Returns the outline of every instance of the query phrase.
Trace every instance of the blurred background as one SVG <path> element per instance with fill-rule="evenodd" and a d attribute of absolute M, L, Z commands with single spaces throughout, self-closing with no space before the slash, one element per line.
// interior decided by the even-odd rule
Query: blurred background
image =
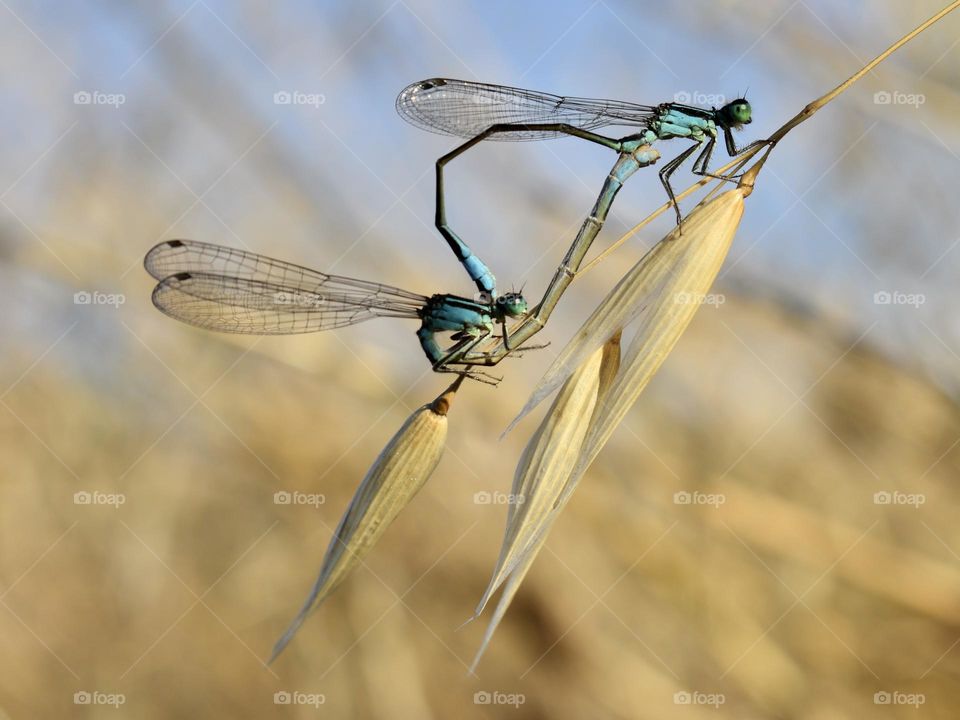
<path fill-rule="evenodd" d="M 258 339 L 204 333 L 166 318 L 152 307 L 142 255 L 162 238 L 187 237 L 241 247 L 324 270 L 396 284 L 414 291 L 471 293 L 473 287 L 433 228 L 433 161 L 456 143 L 405 124 L 392 108 L 397 92 L 416 79 L 446 76 L 653 104 L 679 97 L 706 105 L 748 91 L 755 119 L 738 139 L 762 138 L 938 9 L 945 0 L 855 2 L 850 0 L 642 2 L 615 0 L 511 3 L 170 1 L 48 4 L 6 0 L 0 9 L 5 64 L 0 139 L 0 282 L 8 309 L 0 314 L 0 579 L 0 712 L 4 717 L 699 718 L 955 718 L 960 707 L 960 488 L 960 325 L 957 321 L 960 221 L 956 181 L 960 167 L 960 14 L 942 21 L 785 139 L 766 166 L 715 289 L 723 302 L 705 307 L 571 500 L 473 678 L 466 674 L 486 618 L 457 630 L 482 594 L 499 549 L 513 467 L 537 417 L 497 440 L 545 367 L 606 291 L 673 223 L 666 214 L 570 289 L 542 335 L 552 347 L 501 363 L 501 386 L 464 386 L 452 408 L 447 453 L 431 480 L 356 574 L 313 616 L 273 667 L 262 663 L 310 588 L 333 529 L 367 467 L 412 409 L 434 397 L 450 380 L 429 372 L 409 322 L 382 320 L 319 335 Z M 616 158 L 602 148 L 567 140 L 485 144 L 447 169 L 449 220 L 508 287 L 538 299 Z M 604 248 L 664 201 L 654 170 L 630 179 L 596 245 Z M 313 503 L 277 505 L 274 493 L 296 491 Z M 659 146 L 666 159 L 684 149 L 674 141 Z"/>

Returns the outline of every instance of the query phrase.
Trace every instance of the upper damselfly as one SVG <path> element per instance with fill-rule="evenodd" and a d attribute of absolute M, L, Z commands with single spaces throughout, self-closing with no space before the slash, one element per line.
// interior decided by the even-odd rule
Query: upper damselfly
<path fill-rule="evenodd" d="M 143 260 L 146 270 L 159 281 L 152 294 L 153 304 L 165 314 L 192 325 L 221 332 L 262 335 L 308 333 L 352 325 L 377 317 L 420 319 L 421 324 L 417 334 L 423 351 L 437 372 L 456 372 L 481 380 L 494 378 L 468 369 L 470 365 L 493 365 L 475 348 L 500 325 L 506 338 L 506 321 L 524 316 L 528 306 L 521 293 L 506 293 L 497 297 L 482 293 L 477 300 L 449 294 L 422 295 L 384 284 L 329 274 L 234 248 L 190 240 L 169 240 L 154 246 Z M 442 350 L 435 336 L 442 332 L 452 333 L 453 346 Z"/>
<path fill-rule="evenodd" d="M 665 165 L 658 174 L 676 211 L 678 223 L 682 220 L 669 177 L 699 148 L 704 147 L 692 166 L 694 174 L 709 175 L 708 166 L 719 132 L 723 133 L 727 152 L 733 158 L 763 141 L 738 149 L 732 132 L 752 122 L 752 108 L 744 97 L 708 109 L 676 102 L 644 105 L 622 101 L 563 96 L 506 86 L 442 78 L 435 78 L 411 84 L 399 94 L 396 104 L 399 114 L 414 125 L 433 132 L 465 138 L 471 141 L 444 157 L 448 161 L 481 140 L 534 140 L 569 135 L 591 141 L 620 152 L 637 145 L 648 145 L 659 140 L 686 138 L 694 144 Z M 608 126 L 636 127 L 639 131 L 618 139 L 596 134 L 592 130 Z"/>
<path fill-rule="evenodd" d="M 701 146 L 701 152 L 694 162 L 693 171 L 698 175 L 715 177 L 707 169 L 719 132 L 723 132 L 727 152 L 734 157 L 766 142 L 761 140 L 738 149 L 732 133 L 752 121 L 752 109 L 745 97 L 708 109 L 675 102 L 656 105 L 642 105 L 628 102 L 564 96 L 504 86 L 467 81 L 437 78 L 411 84 L 398 95 L 396 106 L 400 116 L 417 126 L 437 133 L 470 139 L 436 161 L 436 227 L 460 258 L 458 247 L 462 242 L 447 222 L 442 170 L 446 164 L 483 140 L 536 140 L 568 135 L 590 141 L 619 152 L 618 160 L 606 178 L 591 212 L 584 221 L 540 302 L 511 337 L 515 348 L 542 328 L 577 271 L 604 222 L 616 196 L 626 180 L 639 169 L 655 163 L 661 155 L 650 145 L 659 140 L 684 137 L 694 143 L 660 170 L 660 179 L 675 209 L 678 225 L 683 221 L 669 177 Z M 635 127 L 638 131 L 617 139 L 594 133 L 594 129 L 609 126 Z M 506 342 L 502 349 L 486 356 L 492 365 L 512 349 Z"/>

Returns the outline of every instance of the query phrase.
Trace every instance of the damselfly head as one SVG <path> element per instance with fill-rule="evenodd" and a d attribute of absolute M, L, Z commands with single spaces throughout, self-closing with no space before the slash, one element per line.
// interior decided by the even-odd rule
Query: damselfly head
<path fill-rule="evenodd" d="M 744 125 L 752 123 L 752 110 L 749 102 L 744 98 L 739 98 L 724 105 L 718 112 L 721 123 L 725 126 L 736 129 L 740 129 Z"/>
<path fill-rule="evenodd" d="M 526 300 L 521 293 L 513 292 L 509 292 L 497 297 L 496 302 L 497 307 L 501 314 L 506 317 L 519 317 L 525 314 L 529 308 Z"/>

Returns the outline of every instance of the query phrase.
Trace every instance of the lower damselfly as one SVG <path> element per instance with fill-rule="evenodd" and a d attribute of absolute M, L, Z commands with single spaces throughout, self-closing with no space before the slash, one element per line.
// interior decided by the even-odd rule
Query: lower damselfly
<path fill-rule="evenodd" d="M 513 292 L 497 296 L 481 293 L 476 300 L 449 294 L 422 295 L 384 284 L 329 274 L 234 248 L 190 240 L 170 240 L 159 243 L 146 254 L 143 266 L 158 282 L 152 293 L 153 304 L 167 315 L 194 326 L 229 333 L 264 335 L 308 333 L 353 325 L 377 317 L 418 319 L 421 325 L 417 332 L 421 347 L 435 371 L 460 373 L 485 382 L 497 379 L 469 369 L 469 365 L 493 365 L 476 349 L 499 325 L 507 338 L 507 320 L 524 317 L 528 306 L 521 293 Z M 449 332 L 454 345 L 443 350 L 435 335 Z"/>

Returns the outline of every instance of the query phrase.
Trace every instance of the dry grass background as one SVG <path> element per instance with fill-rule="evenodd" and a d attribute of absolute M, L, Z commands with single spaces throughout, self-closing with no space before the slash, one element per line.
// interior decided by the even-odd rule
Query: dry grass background
<path fill-rule="evenodd" d="M 585 74 L 615 56 L 618 42 L 645 52 L 625 30 L 585 62 L 583 49 L 613 23 L 603 7 L 570 7 L 525 45 L 510 33 L 523 14 L 503 19 L 476 8 L 290 6 L 212 5 L 75 6 L 59 17 L 25 4 L 10 7 L 0 36 L 19 73 L 5 78 L 3 204 L 0 208 L 0 284 L 7 299 L 0 367 L 0 635 L 0 714 L 18 717 L 685 718 L 954 718 L 960 703 L 960 533 L 956 521 L 960 460 L 953 245 L 958 218 L 952 191 L 956 143 L 956 18 L 880 70 L 857 98 L 845 99 L 791 137 L 754 196 L 719 288 L 727 302 L 704 310 L 577 490 L 473 678 L 465 670 L 483 633 L 482 619 L 457 631 L 482 593 L 499 547 L 506 508 L 476 503 L 476 492 L 508 491 L 515 460 L 536 418 L 496 441 L 554 351 L 505 362 L 502 387 L 465 386 L 451 410 L 448 450 L 434 476 L 358 572 L 313 616 L 271 670 L 261 664 L 311 585 L 331 532 L 367 466 L 412 408 L 432 398 L 448 381 L 425 371 L 410 325 L 384 323 L 308 338 L 238 339 L 195 331 L 161 317 L 148 303 L 150 283 L 136 263 L 154 241 L 179 234 L 227 244 L 427 291 L 468 288 L 430 230 L 433 158 L 449 146 L 391 118 L 393 93 L 418 76 L 467 74 L 445 48 L 467 27 L 475 31 L 457 51 L 484 78 L 538 87 L 585 92 Z M 739 69 L 721 81 L 717 67 L 691 81 L 701 88 L 755 80 L 766 110 L 753 128 L 769 130 L 888 41 L 936 9 L 888 6 L 865 18 L 851 5 L 713 2 L 637 19 L 632 8 L 608 5 L 662 54 L 681 34 L 726 68 L 762 36 Z M 488 149 L 456 171 L 459 226 L 501 279 L 542 287 L 613 159 L 561 145 Z M 558 346 L 641 250 L 634 245 L 574 286 L 545 335 Z M 637 178 L 624 190 L 606 239 L 660 202 L 655 177 Z M 612 73 L 597 95 L 648 84 L 667 99 L 681 82 L 658 67 Z M 272 106 L 270 94 L 284 86 L 328 94 L 322 116 Z M 69 98 L 84 87 L 127 92 L 124 109 L 76 108 Z M 868 98 L 884 86 L 927 93 L 922 110 L 875 106 Z M 927 295 L 923 308 L 877 306 L 872 293 L 895 288 Z M 121 308 L 73 305 L 74 291 L 123 292 Z M 124 493 L 120 509 L 74 505 L 79 490 Z M 123 693 L 123 708 L 75 706 L 75 691 Z M 318 508 L 275 505 L 278 489 L 325 494 Z M 322 707 L 274 705 L 277 690 L 324 694 Z M 876 505 L 873 493 L 893 490 L 925 496 L 921 507 Z M 674 492 L 722 493 L 721 507 L 676 505 Z M 519 76 L 585 10 L 590 13 L 529 77 Z M 723 693 L 720 707 L 675 704 L 675 692 Z M 475 692 L 522 693 L 520 707 L 475 704 Z M 923 694 L 923 706 L 874 704 L 879 691 Z M 789 204 L 845 151 L 824 182 L 788 216 Z M 202 200 L 200 195 L 276 120 L 281 120 Z M 13 11 L 81 78 L 76 80 L 14 17 Z M 189 8 L 124 80 L 120 74 Z M 336 60 L 385 10 L 388 14 L 341 60 Z M 275 81 L 232 32 L 284 79 Z M 737 30 L 717 30 L 730 13 L 743 21 Z M 794 79 L 790 58 L 812 58 Z M 365 168 L 380 158 L 379 183 Z M 337 67 L 320 82 L 315 68 Z M 376 77 L 361 93 L 350 84 Z"/>

